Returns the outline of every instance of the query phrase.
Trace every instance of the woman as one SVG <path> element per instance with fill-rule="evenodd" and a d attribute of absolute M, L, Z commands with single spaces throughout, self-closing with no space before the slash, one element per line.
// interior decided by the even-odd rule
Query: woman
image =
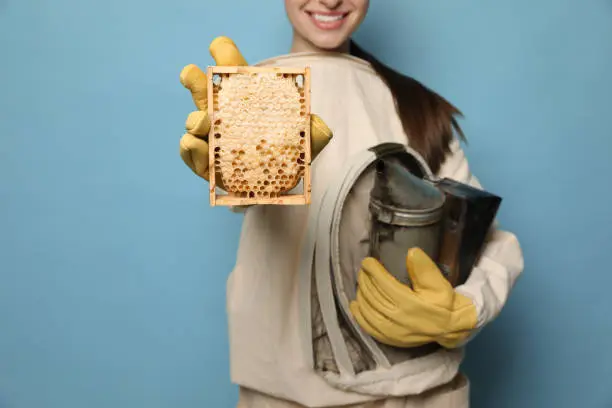
<path fill-rule="evenodd" d="M 312 124 L 313 176 L 312 204 L 308 207 L 258 206 L 246 208 L 236 265 L 229 279 L 227 288 L 232 380 L 240 386 L 239 407 L 420 407 L 445 408 L 469 406 L 468 382 L 459 372 L 463 345 L 499 314 L 524 264 L 515 235 L 495 229 L 467 283 L 453 289 L 434 264 L 421 250 L 409 250 L 406 269 L 413 283 L 413 290 L 395 280 L 375 259 L 367 258 L 362 245 L 367 234 L 363 211 L 368 191 L 363 181 L 354 184 L 340 230 L 341 269 L 353 273 L 358 281 L 356 300 L 349 305 L 353 316 L 338 325 L 348 345 L 354 373 L 348 376 L 338 367 L 325 325 L 321 323 L 320 304 L 312 289 L 317 285 L 303 274 L 313 269 L 312 245 L 325 251 L 327 243 L 313 237 L 312 230 L 324 202 L 324 192 L 329 192 L 336 179 L 346 173 L 353 156 L 383 142 L 405 143 L 421 156 L 434 174 L 477 186 L 454 132 L 461 134 L 454 117 L 459 112 L 442 98 L 416 81 L 386 67 L 351 41 L 351 36 L 366 16 L 369 0 L 285 0 L 286 12 L 294 28 L 291 54 L 263 61 L 258 66 L 312 66 L 312 111 L 320 115 L 335 133 L 330 142 L 328 129 L 316 115 Z M 205 138 L 210 126 L 205 110 L 205 76 L 197 67 L 187 66 L 180 79 L 191 92 L 199 110 L 189 116 L 181 145 L 181 157 L 196 174 L 208 180 L 208 156 Z M 424 344 L 437 344 L 438 348 L 389 367 L 379 366 L 365 354 L 347 326 L 352 320 L 367 334 L 382 344 L 401 350 L 416 350 Z M 218 65 L 247 64 L 228 39 L 220 38 L 211 43 L 211 52 Z"/>

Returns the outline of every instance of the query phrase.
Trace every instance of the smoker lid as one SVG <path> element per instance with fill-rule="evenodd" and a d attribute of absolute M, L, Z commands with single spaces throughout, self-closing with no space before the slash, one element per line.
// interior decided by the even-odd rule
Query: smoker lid
<path fill-rule="evenodd" d="M 374 185 L 370 194 L 370 209 L 379 221 L 399 225 L 420 225 L 432 223 L 440 219 L 445 199 L 444 194 L 431 183 L 418 176 L 409 169 L 410 165 L 402 162 L 397 158 L 392 157 L 379 158 L 376 164 L 376 171 Z"/>

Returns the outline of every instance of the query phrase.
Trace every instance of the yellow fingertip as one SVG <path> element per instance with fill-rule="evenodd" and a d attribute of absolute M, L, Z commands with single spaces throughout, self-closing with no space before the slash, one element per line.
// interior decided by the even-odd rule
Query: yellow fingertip
<path fill-rule="evenodd" d="M 367 324 L 361 312 L 359 304 L 357 301 L 352 301 L 349 305 L 349 309 L 353 317 L 358 323 L 361 326 L 367 326 Z"/>
<path fill-rule="evenodd" d="M 422 249 L 418 247 L 413 247 L 408 250 L 408 256 L 411 257 L 417 256 L 418 254 L 422 252 Z"/>
<path fill-rule="evenodd" d="M 190 113 L 186 121 L 185 126 L 187 131 L 193 135 L 202 137 L 207 135 L 209 133 L 211 124 L 207 112 L 202 110 L 201 110 Z"/>
<path fill-rule="evenodd" d="M 207 84 L 206 83 L 206 75 L 197 65 L 193 64 L 189 64 L 182 69 L 179 76 L 181 84 L 186 88 L 191 89 L 198 85 L 205 88 Z"/>
<path fill-rule="evenodd" d="M 200 117 L 199 112 L 201 111 L 194 111 L 196 112 L 191 112 L 188 116 L 186 121 L 185 126 L 188 131 L 194 128 L 199 121 L 200 120 L 199 115 Z"/>
<path fill-rule="evenodd" d="M 423 257 L 423 256 L 427 256 L 423 250 L 418 247 L 414 247 L 409 249 L 407 253 L 407 257 L 412 260 L 417 260 Z"/>
<path fill-rule="evenodd" d="M 189 135 L 185 133 L 179 142 L 179 152 L 180 156 L 186 165 L 195 172 L 195 165 L 193 160 L 188 142 Z"/>
<path fill-rule="evenodd" d="M 362 267 L 366 269 L 378 268 L 382 266 L 378 260 L 372 257 L 367 257 L 362 260 Z"/>
<path fill-rule="evenodd" d="M 209 47 L 209 51 L 218 66 L 244 66 L 248 65 L 235 43 L 230 38 L 223 36 L 219 36 L 212 41 Z"/>
<path fill-rule="evenodd" d="M 209 46 L 209 50 L 210 50 L 214 49 L 223 44 L 228 44 L 234 46 L 235 46 L 235 43 L 229 37 L 223 36 L 218 36 L 212 40 Z"/>
<path fill-rule="evenodd" d="M 315 114 L 311 114 L 311 132 L 313 136 L 319 138 L 317 139 L 329 141 L 332 137 L 332 131 L 319 116 Z"/>
<path fill-rule="evenodd" d="M 187 83 L 189 75 L 189 73 L 192 69 L 196 68 L 195 64 L 189 64 L 182 69 L 180 73 L 180 81 L 183 86 L 187 87 Z"/>
<path fill-rule="evenodd" d="M 349 309 L 354 318 L 357 322 L 363 329 L 367 331 L 371 331 L 369 323 L 365 320 L 362 313 L 358 302 L 356 301 L 352 301 L 349 306 Z"/>
<path fill-rule="evenodd" d="M 311 114 L 310 126 L 311 130 L 311 150 L 313 160 L 322 151 L 329 142 L 333 136 L 331 129 L 326 125 L 320 117 L 314 114 Z"/>
<path fill-rule="evenodd" d="M 406 258 L 406 263 L 408 271 L 415 269 L 431 269 L 436 267 L 434 262 L 425 251 L 418 247 L 413 247 L 408 250 Z"/>
<path fill-rule="evenodd" d="M 186 132 L 181 139 L 179 145 L 179 153 L 184 163 L 197 175 L 207 181 L 209 181 L 207 144 L 203 141 L 194 137 L 190 134 Z"/>

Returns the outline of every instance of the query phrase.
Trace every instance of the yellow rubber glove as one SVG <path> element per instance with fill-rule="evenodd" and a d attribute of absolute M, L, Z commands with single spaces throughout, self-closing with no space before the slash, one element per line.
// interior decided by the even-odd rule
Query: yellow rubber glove
<path fill-rule="evenodd" d="M 466 339 L 477 324 L 477 311 L 471 300 L 456 292 L 437 266 L 423 250 L 415 248 L 408 251 L 406 262 L 409 276 L 412 283 L 412 288 L 400 282 L 385 269 L 380 262 L 372 258 L 364 259 L 358 277 L 358 288 L 356 300 L 350 304 L 351 311 L 360 326 L 369 334 L 383 344 L 399 347 L 414 347 L 435 342 L 447 348 L 455 348 Z"/>
<path fill-rule="evenodd" d="M 207 78 L 205 73 L 195 65 L 191 64 L 185 67 L 180 74 L 180 80 L 184 87 L 190 91 L 194 102 L 198 110 L 190 113 L 186 121 L 186 132 L 180 140 L 180 157 L 195 174 L 209 181 L 209 156 L 207 139 L 210 128 L 210 121 L 207 110 Z M 209 50 L 217 66 L 244 66 L 248 65 L 246 61 L 232 40 L 226 37 L 218 37 L 211 42 Z M 311 114 L 311 151 L 313 160 L 331 140 L 332 132 L 318 115 Z"/>

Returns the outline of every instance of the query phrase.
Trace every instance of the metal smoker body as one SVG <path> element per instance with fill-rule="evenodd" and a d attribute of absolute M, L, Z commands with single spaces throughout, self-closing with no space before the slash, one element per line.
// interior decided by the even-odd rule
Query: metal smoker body
<path fill-rule="evenodd" d="M 435 260 L 439 257 L 439 241 L 445 198 L 443 194 L 430 183 L 412 173 L 397 160 L 389 159 L 380 159 L 376 165 L 375 182 L 371 195 L 369 206 L 371 214 L 370 255 L 379 260 L 401 283 L 410 284 L 406 268 L 406 255 L 408 248 L 419 247 Z"/>
<path fill-rule="evenodd" d="M 370 255 L 379 260 L 400 282 L 410 285 L 406 267 L 406 252 L 413 247 L 419 247 L 433 259 L 453 286 L 465 283 L 476 261 L 501 202 L 501 198 L 490 193 L 450 179 L 437 180 L 430 176 L 420 161 L 410 152 L 404 150 L 379 157 L 376 163 L 376 172 L 374 185 L 371 191 L 369 207 L 371 216 Z"/>

